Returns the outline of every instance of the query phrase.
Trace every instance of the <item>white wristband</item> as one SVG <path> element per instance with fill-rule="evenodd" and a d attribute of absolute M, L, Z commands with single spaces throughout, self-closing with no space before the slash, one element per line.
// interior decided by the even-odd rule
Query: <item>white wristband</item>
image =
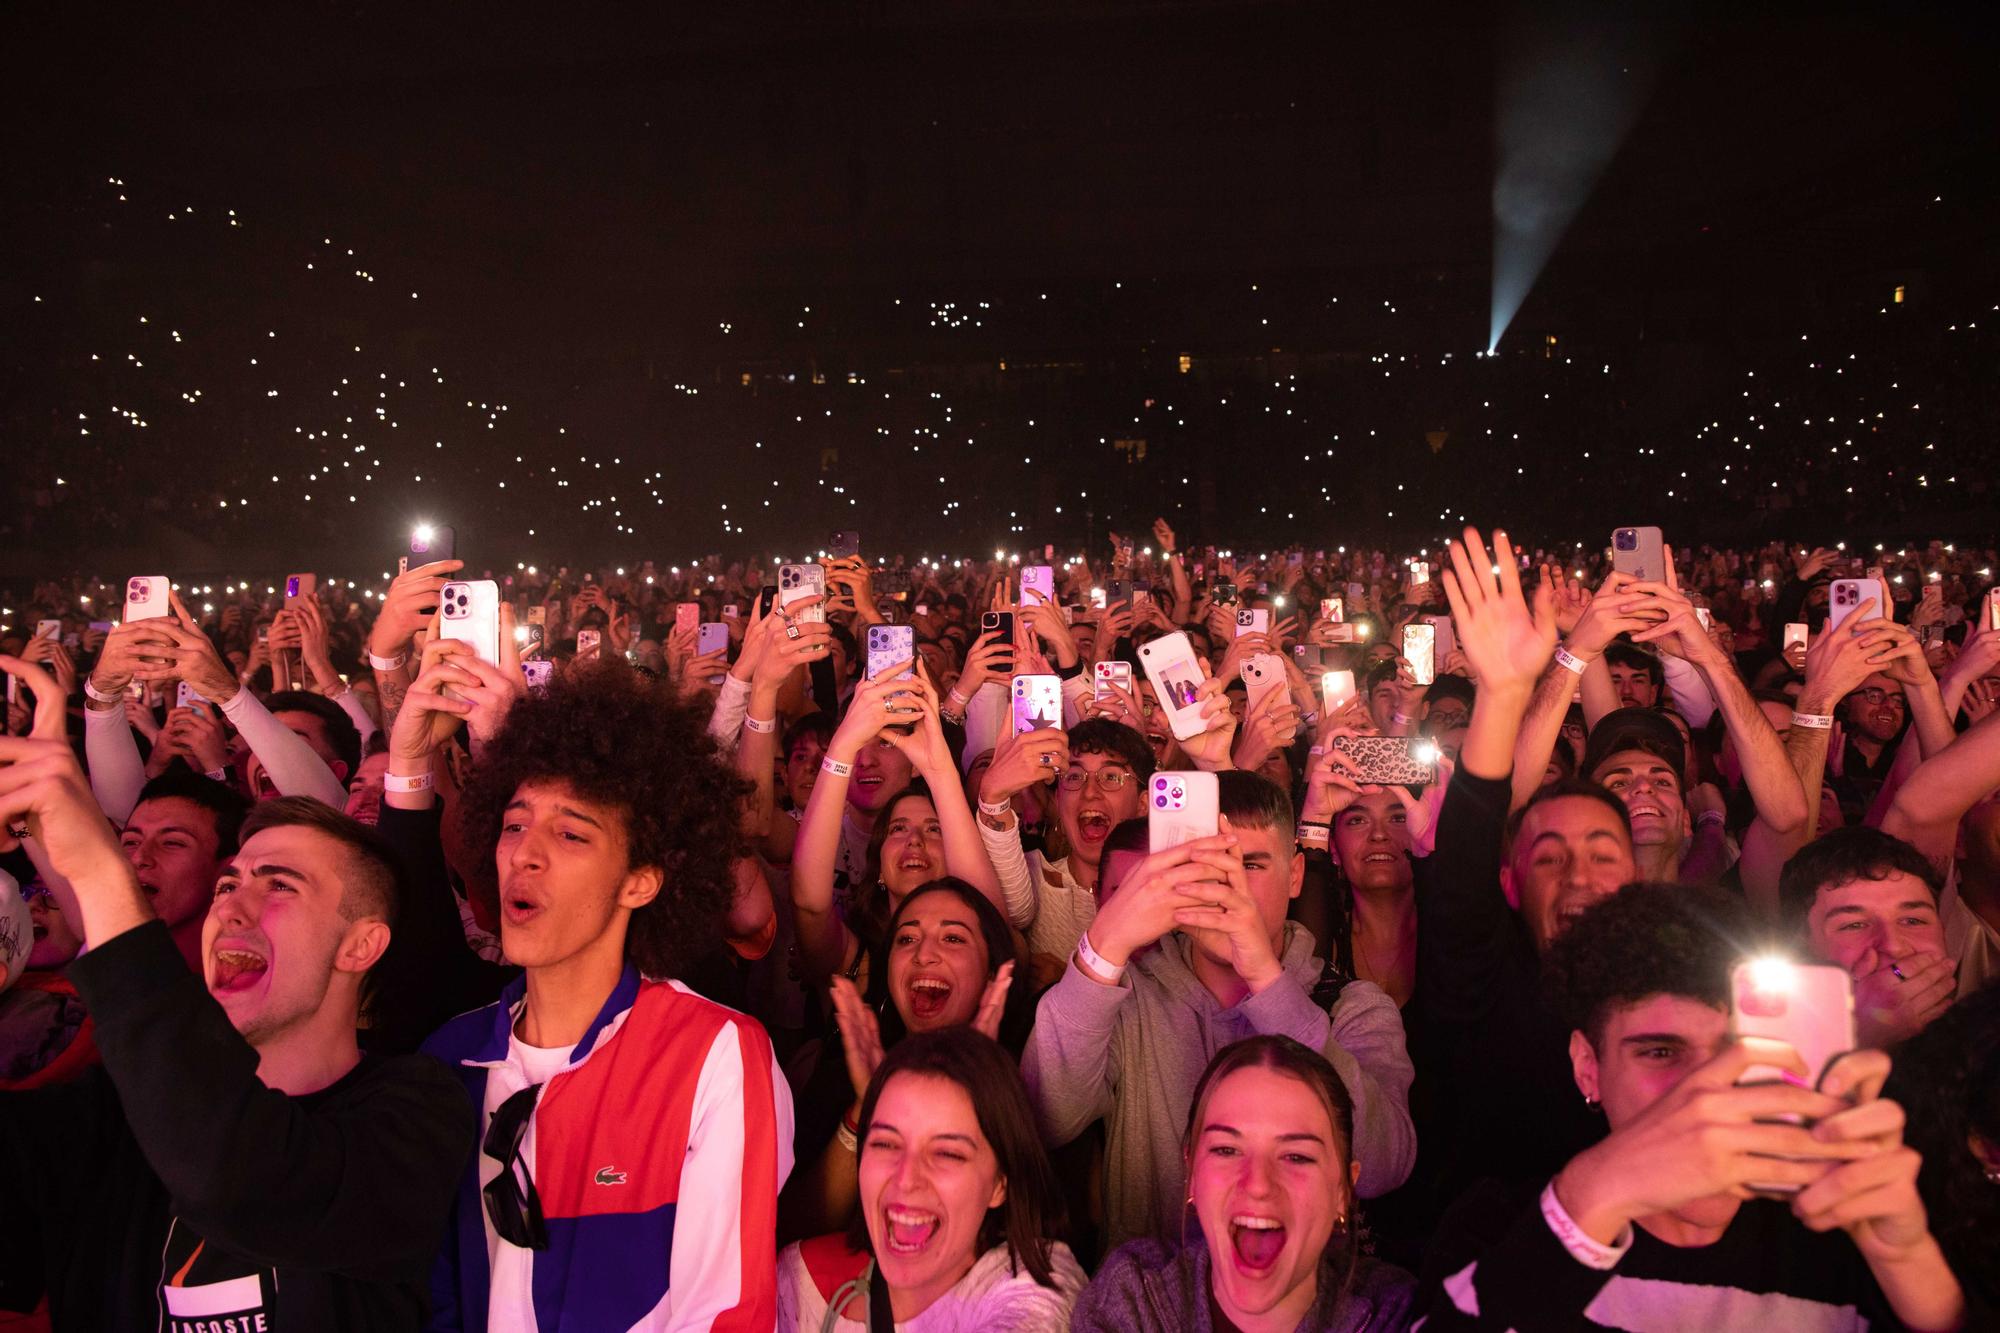
<path fill-rule="evenodd" d="M 1412 716 L 1399 712 L 1392 712 L 1392 722 L 1397 725 L 1403 725 L 1405 726 L 1413 724 L 1417 719 Z"/>
<path fill-rule="evenodd" d="M 743 720 L 743 725 L 747 730 L 761 734 L 769 734 L 775 732 L 777 728 L 777 723 L 775 719 L 759 719 L 746 714 Z"/>
<path fill-rule="evenodd" d="M 835 760 L 829 756 L 822 759 L 821 771 L 832 776 L 843 778 L 848 777 L 852 774 L 853 768 L 851 764 Z"/>
<path fill-rule="evenodd" d="M 1826 731 L 1832 727 L 1834 720 L 1832 715 L 1807 713 L 1794 711 L 1792 717 L 1792 725 Z"/>
<path fill-rule="evenodd" d="M 433 785 L 433 776 L 428 773 L 406 776 L 385 772 L 383 780 L 385 792 L 408 793 L 430 790 Z"/>
<path fill-rule="evenodd" d="M 219 768 L 205 772 L 204 777 L 214 781 L 226 783 L 229 779 L 229 771 L 225 768 Z"/>
<path fill-rule="evenodd" d="M 87 675 L 84 680 L 84 691 L 89 698 L 99 703 L 110 705 L 121 704 L 124 698 L 123 694 L 106 694 L 96 689 Z"/>
<path fill-rule="evenodd" d="M 373 669 L 386 672 L 395 670 L 403 666 L 408 660 L 408 652 L 391 657 L 381 657 L 376 655 L 371 651 L 364 651 L 370 665 Z"/>
<path fill-rule="evenodd" d="M 1551 1180 L 1542 1193 L 1540 1203 L 1542 1215 L 1552 1231 L 1572 1257 L 1586 1266 L 1599 1271 L 1607 1271 L 1614 1267 L 1632 1246 L 1634 1237 L 1631 1225 L 1627 1224 L 1615 1244 L 1607 1246 L 1587 1234 L 1575 1223 L 1561 1203 Z"/>
<path fill-rule="evenodd" d="M 1117 985 L 1121 980 L 1126 970 L 1125 966 L 1113 965 L 1101 957 L 1091 945 L 1086 930 L 1079 938 L 1076 954 L 1079 964 L 1094 977 L 1108 984 Z"/>
<path fill-rule="evenodd" d="M 1565 647 L 1558 645 L 1555 650 L 1555 660 L 1565 669 L 1575 674 L 1581 675 L 1586 668 L 1587 664 L 1584 660 L 1568 651 Z"/>

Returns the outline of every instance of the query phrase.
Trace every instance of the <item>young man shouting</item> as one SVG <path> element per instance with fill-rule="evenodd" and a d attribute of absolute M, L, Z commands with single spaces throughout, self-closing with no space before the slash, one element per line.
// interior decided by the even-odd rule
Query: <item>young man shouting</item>
<path fill-rule="evenodd" d="M 615 663 L 562 673 L 542 692 L 519 699 L 482 753 L 463 798 L 467 843 L 493 851 L 505 960 L 525 970 L 496 1003 L 448 1023 L 426 1046 L 456 1071 L 481 1119 L 481 1153 L 463 1179 L 432 1287 L 439 1326 L 470 1329 L 769 1329 L 776 1315 L 775 1197 L 792 1164 L 791 1102 L 763 1029 L 666 977 L 721 938 L 741 843 L 738 803 L 745 790 L 706 731 L 706 711 Z M 430 713 L 445 730 L 495 684 L 485 666 L 434 642 L 402 708 Z M 384 798 L 391 807 L 430 800 L 428 761 L 413 763 L 394 745 Z"/>
<path fill-rule="evenodd" d="M 52 737 L 0 738 L 0 824 L 23 822 L 76 894 L 88 950 L 69 970 L 94 1019 L 104 1067 L 72 1085 L 0 1098 L 0 1171 L 10 1183 L 0 1218 L 0 1307 L 28 1309 L 45 1290 L 56 1329 L 418 1329 L 424 1319 L 424 1276 L 471 1141 L 471 1119 L 449 1074 L 422 1057 L 364 1058 L 354 1034 L 367 974 L 387 946 L 398 894 L 397 873 L 370 832 L 319 801 L 293 797 L 266 802 L 244 826 L 241 848 L 221 871 L 202 936 L 203 979 L 191 974 L 151 907 L 58 727 Z"/>

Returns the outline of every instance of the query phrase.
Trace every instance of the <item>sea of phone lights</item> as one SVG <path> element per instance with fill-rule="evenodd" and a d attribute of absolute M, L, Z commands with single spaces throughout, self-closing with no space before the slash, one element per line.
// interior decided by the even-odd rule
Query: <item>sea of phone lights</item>
<path fill-rule="evenodd" d="M 468 369 L 412 363 L 393 334 L 421 298 L 334 236 L 260 238 L 255 255 L 285 254 L 324 301 L 227 305 L 147 295 L 144 264 L 125 264 L 120 295 L 33 292 L 12 321 L 52 373 L 14 422 L 33 423 L 15 470 L 22 494 L 105 484 L 91 460 L 153 456 L 179 439 L 241 437 L 236 465 L 144 480 L 170 492 L 169 519 L 200 503 L 205 536 L 326 531 L 370 505 L 441 519 L 474 505 L 482 523 L 512 524 L 519 565 L 567 558 L 558 541 L 535 533 L 558 510 L 597 518 L 627 559 L 694 564 L 709 550 L 771 553 L 835 527 L 959 534 L 958 550 L 900 550 L 915 565 L 1035 540 L 1019 497 L 1037 495 L 1037 471 L 1075 474 L 1075 490 L 1054 496 L 1058 523 L 1121 506 L 1100 479 L 1118 472 L 1067 466 L 1078 453 L 1130 447 L 1120 434 L 1151 434 L 1156 468 L 1145 505 L 1180 523 L 1197 510 L 1198 485 L 1185 460 L 1209 432 L 1298 459 L 1297 469 L 1273 467 L 1252 523 L 1268 545 L 1321 545 L 1355 515 L 1408 521 L 1430 502 L 1439 529 L 1509 515 L 1458 513 L 1438 482 L 1381 481 L 1360 501 L 1339 468 L 1409 447 L 1406 399 L 1432 394 L 1463 406 L 1482 468 L 1522 496 L 1559 489 L 1579 498 L 1579 516 L 1600 519 L 1591 488 L 1643 479 L 1671 514 L 1747 506 L 1758 490 L 1845 488 L 1847 495 L 1934 494 L 1959 484 L 1973 436 L 2000 422 L 1994 344 L 1979 322 L 2000 306 L 1939 301 L 1919 315 L 1890 302 L 1871 314 L 1926 324 L 1922 336 L 1951 353 L 1951 373 L 1801 336 L 1791 356 L 1744 368 L 1729 401 L 1693 404 L 1683 439 L 1658 436 L 1623 451 L 1565 420 L 1567 396 L 1588 416 L 1618 391 L 1614 366 L 1537 352 L 1538 366 L 1497 379 L 1487 358 L 1403 346 L 1394 301 L 1380 300 L 1381 350 L 1366 357 L 1367 376 L 1403 382 L 1366 397 L 1317 393 L 1311 372 L 1215 387 L 1182 361 L 1124 417 L 1056 422 L 1019 402 L 845 375 L 780 374 L 778 391 L 754 393 L 708 367 L 662 396 L 661 449 L 587 441 L 559 420 L 560 404 L 518 409 Z M 94 187 L 78 211 L 111 231 L 141 234 L 152 255 L 179 239 L 222 255 L 257 223 L 228 207 L 194 206 L 112 176 Z M 1034 319 L 997 301 L 892 300 L 942 338 Z M 742 479 L 700 532 L 675 502 L 687 482 L 680 444 L 698 443 L 703 469 Z M 1261 338 L 1281 339 L 1254 283 L 1245 304 Z M 327 329 L 383 328 L 381 343 L 333 341 Z M 896 488 L 886 495 L 881 464 L 910 445 Z M 804 305 L 789 322 L 808 339 L 826 307 Z M 869 443 L 828 459 L 814 444 L 833 437 Z M 737 338 L 739 319 L 723 319 L 716 336 Z M 914 512 L 946 520 L 920 528 Z"/>

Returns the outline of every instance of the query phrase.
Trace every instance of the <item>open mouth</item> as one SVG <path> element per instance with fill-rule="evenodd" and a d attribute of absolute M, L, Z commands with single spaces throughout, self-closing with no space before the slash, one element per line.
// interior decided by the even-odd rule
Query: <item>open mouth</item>
<path fill-rule="evenodd" d="M 1656 804 L 1646 803 L 1632 806 L 1628 810 L 1628 816 L 1633 819 L 1642 817 L 1665 818 L 1664 810 Z"/>
<path fill-rule="evenodd" d="M 520 892 L 503 889 L 500 900 L 503 923 L 517 928 L 529 924 L 543 912 L 543 905 L 536 899 Z"/>
<path fill-rule="evenodd" d="M 215 949 L 210 957 L 211 991 L 217 994 L 233 993 L 249 989 L 260 981 L 268 971 L 269 961 L 253 951 L 232 947 Z"/>
<path fill-rule="evenodd" d="M 1109 816 L 1101 810 L 1087 808 L 1080 811 L 1077 816 L 1077 825 L 1080 838 L 1093 843 L 1100 843 L 1109 837 L 1113 826 Z"/>
<path fill-rule="evenodd" d="M 1370 852 L 1363 858 L 1364 864 L 1393 864 L 1397 858 L 1394 853 L 1384 851 Z"/>
<path fill-rule="evenodd" d="M 1283 1251 L 1287 1233 L 1284 1225 L 1274 1218 L 1258 1215 L 1240 1214 L 1230 1218 L 1229 1229 L 1233 1252 L 1239 1268 L 1254 1275 L 1261 1275 L 1270 1271 Z"/>
<path fill-rule="evenodd" d="M 931 869 L 933 864 L 928 855 L 921 852 L 911 852 L 905 854 L 898 862 L 899 867 L 906 870 L 927 871 Z"/>
<path fill-rule="evenodd" d="M 935 1020 L 943 1014 L 953 992 L 951 984 L 943 978 L 931 976 L 920 976 L 911 978 L 908 985 L 912 1017 L 918 1019 Z"/>
<path fill-rule="evenodd" d="M 886 1223 L 885 1236 L 888 1250 L 899 1255 L 912 1255 L 921 1252 L 938 1230 L 941 1218 L 935 1213 L 891 1205 L 882 1211 Z"/>

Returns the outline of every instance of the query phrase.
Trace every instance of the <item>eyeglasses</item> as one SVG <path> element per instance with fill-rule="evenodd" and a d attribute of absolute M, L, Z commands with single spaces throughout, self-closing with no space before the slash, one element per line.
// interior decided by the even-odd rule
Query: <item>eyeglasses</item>
<path fill-rule="evenodd" d="M 1068 769 L 1059 778 L 1062 789 L 1070 791 L 1080 790 L 1093 777 L 1103 791 L 1114 792 L 1120 791 L 1129 783 L 1135 781 L 1135 775 L 1122 768 L 1105 768 L 1089 772 L 1081 769 Z"/>
<path fill-rule="evenodd" d="M 1879 706 L 1886 702 L 1899 709 L 1907 709 L 1907 699 L 1903 693 L 1893 693 L 1881 687 L 1870 686 L 1856 690 L 1851 697 L 1858 697 L 1871 706 Z"/>
<path fill-rule="evenodd" d="M 483 1154 L 501 1162 L 501 1171 L 482 1191 L 486 1213 L 499 1237 L 515 1246 L 535 1250 L 547 1250 L 549 1243 L 539 1196 L 519 1156 L 541 1084 L 533 1085 L 514 1093 L 494 1111 L 482 1147 Z"/>

